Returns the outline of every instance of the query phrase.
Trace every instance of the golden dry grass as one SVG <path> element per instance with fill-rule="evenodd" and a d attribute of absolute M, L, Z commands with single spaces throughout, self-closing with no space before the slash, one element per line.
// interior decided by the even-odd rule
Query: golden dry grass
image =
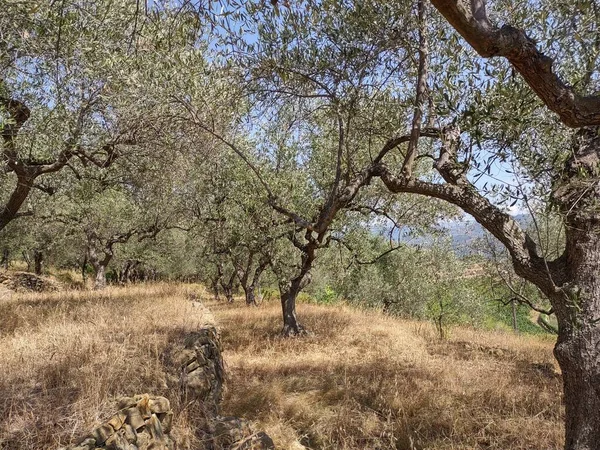
<path fill-rule="evenodd" d="M 101 292 L 75 291 L 40 294 L 16 294 L 0 299 L 0 399 L 0 448 L 4 450 L 55 448 L 72 442 L 111 416 L 115 409 L 114 400 L 116 396 L 148 392 L 169 397 L 178 413 L 176 427 L 181 443 L 193 445 L 192 421 L 177 403 L 178 396 L 168 390 L 166 382 L 169 369 L 165 364 L 165 356 L 173 343 L 182 341 L 186 335 L 213 319 L 201 309 L 194 307 L 185 294 L 191 288 L 165 284 L 124 288 L 111 288 Z"/>
<path fill-rule="evenodd" d="M 230 380 L 224 408 L 230 413 L 259 420 L 258 427 L 267 431 L 282 449 L 300 448 L 298 443 L 316 449 L 559 449 L 563 438 L 560 377 L 555 371 L 551 339 L 522 336 L 498 332 L 484 332 L 467 329 L 453 329 L 448 340 L 440 343 L 429 324 L 392 319 L 375 312 L 358 311 L 348 308 L 299 305 L 301 321 L 315 334 L 306 338 L 287 340 L 279 338 L 280 309 L 276 302 L 253 308 L 212 303 L 208 304 L 223 329 L 226 365 Z"/>
<path fill-rule="evenodd" d="M 223 332 L 228 386 L 223 413 L 253 419 L 273 437 L 279 449 L 301 449 L 300 443 L 312 449 L 560 449 L 562 426 L 560 378 L 553 371 L 552 340 L 463 329 L 453 329 L 448 340 L 440 343 L 429 324 L 392 319 L 375 312 L 366 312 L 343 307 L 299 305 L 300 319 L 314 334 L 303 339 L 280 339 L 280 312 L 277 303 L 266 303 L 258 308 L 207 302 Z M 69 443 L 110 416 L 117 396 L 147 392 L 171 398 L 176 415 L 175 434 L 181 448 L 196 448 L 194 415 L 167 386 L 169 348 L 203 324 L 213 322 L 212 314 L 192 306 L 186 294 L 199 286 L 163 285 L 111 288 L 103 292 L 75 291 L 40 294 L 16 294 L 0 301 L 0 448 L 4 450 L 55 448 Z"/>

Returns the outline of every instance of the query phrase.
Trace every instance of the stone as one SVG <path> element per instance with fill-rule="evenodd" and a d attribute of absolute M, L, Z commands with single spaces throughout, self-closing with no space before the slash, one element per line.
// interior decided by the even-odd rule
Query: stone
<path fill-rule="evenodd" d="M 192 360 L 192 362 L 186 365 L 185 369 L 188 374 L 192 372 L 201 367 L 197 360 Z"/>
<path fill-rule="evenodd" d="M 163 442 L 164 440 L 164 435 L 161 424 L 156 415 L 152 414 L 151 418 L 146 421 L 146 429 L 150 434 L 152 438 L 156 441 Z"/>
<path fill-rule="evenodd" d="M 144 420 L 137 407 L 133 407 L 126 410 L 127 420 L 126 418 L 127 422 L 132 426 L 134 430 L 137 430 L 144 426 Z"/>
<path fill-rule="evenodd" d="M 128 423 L 124 425 L 123 430 L 125 439 L 130 443 L 131 443 L 135 444 L 137 440 L 137 434 L 135 429 Z"/>
<path fill-rule="evenodd" d="M 95 448 L 96 446 L 96 439 L 92 437 L 88 437 L 81 442 L 76 446 L 74 450 L 91 450 Z"/>
<path fill-rule="evenodd" d="M 112 428 L 116 431 L 120 430 L 121 428 L 125 423 L 127 416 L 124 411 L 120 411 L 112 417 L 107 423 L 112 426 Z"/>
<path fill-rule="evenodd" d="M 214 422 L 214 430 L 215 440 L 221 447 L 228 447 L 242 440 L 251 435 L 251 430 L 248 422 L 244 419 L 233 417 L 217 417 Z"/>
<path fill-rule="evenodd" d="M 121 410 L 129 408 L 134 406 L 138 403 L 137 402 L 134 397 L 121 397 L 117 399 L 117 404 L 119 409 Z"/>
<path fill-rule="evenodd" d="M 110 436 L 114 433 L 114 429 L 107 423 L 96 428 L 92 433 L 92 435 L 95 440 L 96 446 L 100 444 L 104 444 Z"/>
<path fill-rule="evenodd" d="M 107 450 L 127 450 L 130 448 L 130 444 L 123 435 L 122 433 L 115 433 L 106 441 L 105 446 Z"/>
<path fill-rule="evenodd" d="M 170 412 L 158 414 L 158 417 L 161 422 L 162 427 L 164 432 L 168 434 L 171 430 L 172 429 L 173 417 L 173 411 L 168 411 Z"/>
<path fill-rule="evenodd" d="M 150 411 L 157 414 L 161 413 L 165 413 L 169 412 L 171 408 L 169 400 L 164 397 L 155 397 L 150 399 L 149 404 Z"/>
<path fill-rule="evenodd" d="M 139 399 L 136 406 L 140 413 L 143 419 L 147 419 L 151 417 L 152 412 L 150 408 L 150 398 L 148 394 L 144 394 Z"/>

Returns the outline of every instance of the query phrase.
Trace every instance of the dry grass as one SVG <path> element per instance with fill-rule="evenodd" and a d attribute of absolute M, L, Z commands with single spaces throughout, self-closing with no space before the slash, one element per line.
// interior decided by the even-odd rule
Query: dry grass
<path fill-rule="evenodd" d="M 312 449 L 559 449 L 562 436 L 559 377 L 552 370 L 551 340 L 454 328 L 447 342 L 438 341 L 430 325 L 393 319 L 374 312 L 300 304 L 300 319 L 315 334 L 306 338 L 286 340 L 279 337 L 280 313 L 277 303 L 250 308 L 207 302 L 223 332 L 228 385 L 223 412 L 257 420 L 257 428 L 266 430 L 281 449 L 301 448 L 299 442 Z M 43 294 L 16 294 L 0 301 L 0 448 L 4 450 L 54 448 L 69 443 L 107 418 L 113 412 L 115 396 L 146 392 L 170 397 L 176 414 L 175 432 L 181 448 L 196 448 L 193 413 L 177 402 L 178 395 L 167 388 L 169 348 L 212 318 L 185 298 L 192 286 L 160 285 L 109 289 L 103 292 L 74 291 Z"/>
<path fill-rule="evenodd" d="M 3 450 L 55 448 L 70 443 L 108 418 L 114 412 L 116 396 L 148 392 L 170 398 L 177 413 L 177 427 L 180 442 L 193 445 L 194 434 L 191 428 L 193 422 L 177 404 L 178 396 L 166 388 L 170 368 L 165 365 L 165 356 L 173 343 L 182 341 L 186 335 L 212 319 L 186 299 L 187 288 L 167 285 L 127 288 L 110 288 L 103 292 L 75 291 L 40 294 L 15 294 L 9 298 L 0 299 L 0 362 L 0 446 Z"/>
<path fill-rule="evenodd" d="M 274 303 L 251 309 L 214 303 L 209 305 L 223 329 L 226 361 L 231 380 L 224 407 L 231 414 L 258 419 L 260 428 L 266 430 L 283 449 L 295 449 L 299 443 L 314 449 L 559 449 L 563 436 L 560 375 L 556 374 L 550 339 L 459 329 L 453 329 L 448 341 L 440 342 L 428 324 L 397 320 L 374 312 L 364 312 L 346 308 L 305 305 L 299 307 L 300 319 L 315 334 L 307 338 L 288 340 L 278 338 L 280 315 L 279 306 Z"/>

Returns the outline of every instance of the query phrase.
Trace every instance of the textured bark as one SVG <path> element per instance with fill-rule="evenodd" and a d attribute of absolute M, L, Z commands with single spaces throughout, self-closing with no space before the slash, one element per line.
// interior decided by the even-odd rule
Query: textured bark
<path fill-rule="evenodd" d="M 560 178 L 556 180 L 552 198 L 565 217 L 566 251 L 562 258 L 564 265 L 563 279 L 558 281 L 559 287 L 550 299 L 558 321 L 558 338 L 554 353 L 563 373 L 565 414 L 566 450 L 600 450 L 600 422 L 597 415 L 600 410 L 600 211 L 597 206 L 600 195 L 600 137 L 597 128 L 585 129 L 575 132 L 571 156 Z"/>
<path fill-rule="evenodd" d="M 296 314 L 296 300 L 300 290 L 299 285 L 292 284 L 289 288 L 285 289 L 280 292 L 281 296 L 283 319 L 283 324 L 282 335 L 285 337 L 291 337 L 300 336 L 306 334 L 306 330 L 298 321 Z"/>
<path fill-rule="evenodd" d="M 255 291 L 255 287 L 252 285 L 250 285 L 245 288 L 244 289 L 246 306 L 257 306 Z"/>
<path fill-rule="evenodd" d="M 106 266 L 102 264 L 92 264 L 94 271 L 94 290 L 101 290 L 105 288 L 107 284 L 106 275 Z"/>
<path fill-rule="evenodd" d="M 600 327 L 598 323 L 600 316 L 600 228 L 596 225 L 584 230 L 571 228 L 567 231 L 568 237 L 568 260 L 566 268 L 568 272 L 568 282 L 552 300 L 559 326 L 559 333 L 554 353 L 563 373 L 566 435 L 565 450 L 585 450 L 600 449 L 600 422 L 597 415 L 600 410 Z"/>
<path fill-rule="evenodd" d="M 16 185 L 7 202 L 0 211 L 0 230 L 6 227 L 6 225 L 16 218 L 21 207 L 31 191 L 36 176 L 35 176 L 27 172 L 17 174 Z"/>
<path fill-rule="evenodd" d="M 41 275 L 42 273 L 43 257 L 43 253 L 40 249 L 35 249 L 33 253 L 34 257 L 34 273 L 37 275 Z"/>
<path fill-rule="evenodd" d="M 219 302 L 220 301 L 219 290 L 219 282 L 220 278 L 216 277 L 212 280 L 211 285 L 212 283 L 212 288 L 215 301 Z"/>
<path fill-rule="evenodd" d="M 548 108 L 558 114 L 564 124 L 573 127 L 600 125 L 600 96 L 595 95 L 587 96 L 578 95 L 573 88 L 564 83 L 553 71 L 553 60 L 538 50 L 534 41 L 528 37 L 524 31 L 508 25 L 499 28 L 492 24 L 487 15 L 485 0 L 432 0 L 432 4 L 478 53 L 484 57 L 505 57 L 520 74 Z"/>
<path fill-rule="evenodd" d="M 8 248 L 4 248 L 3 251 L 2 255 L 2 259 L 0 261 L 0 266 L 3 266 L 5 270 L 8 270 L 9 266 L 10 256 L 10 252 Z"/>
<path fill-rule="evenodd" d="M 415 101 L 415 107 L 413 115 L 411 134 L 408 147 L 402 169 L 404 175 L 410 177 L 417 153 L 417 148 L 420 135 L 421 124 L 423 118 L 425 101 L 427 93 L 428 57 L 427 18 L 427 0 L 418 0 L 419 38 L 419 60 Z"/>

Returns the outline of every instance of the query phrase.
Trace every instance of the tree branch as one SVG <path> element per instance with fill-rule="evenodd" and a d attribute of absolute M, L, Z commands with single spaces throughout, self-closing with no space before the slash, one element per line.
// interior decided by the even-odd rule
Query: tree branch
<path fill-rule="evenodd" d="M 394 175 L 381 163 L 376 169 L 377 174 L 392 193 L 412 193 L 444 200 L 457 206 L 470 215 L 487 230 L 506 246 L 511 256 L 517 274 L 539 286 L 543 286 L 545 293 L 555 292 L 556 288 L 553 280 L 559 276 L 554 270 L 551 277 L 546 272 L 544 260 L 538 255 L 535 242 L 523 231 L 515 220 L 508 214 L 502 211 L 479 193 L 469 184 L 432 183 L 412 178 L 408 179 L 402 176 L 398 177 Z"/>
<path fill-rule="evenodd" d="M 584 96 L 579 95 L 553 72 L 553 59 L 545 55 L 537 49 L 536 43 L 521 30 L 509 25 L 499 28 L 492 24 L 487 15 L 485 0 L 431 0 L 434 6 L 476 51 L 484 58 L 500 56 L 505 57 L 520 74 L 549 109 L 558 114 L 564 124 L 572 128 L 587 126 L 600 125 L 600 95 Z"/>
<path fill-rule="evenodd" d="M 411 133 L 408 147 L 402 169 L 403 174 L 410 178 L 415 160 L 424 110 L 425 97 L 427 93 L 428 57 L 427 26 L 427 5 L 426 0 L 418 0 L 419 41 L 419 61 L 417 79 L 417 86 Z"/>

